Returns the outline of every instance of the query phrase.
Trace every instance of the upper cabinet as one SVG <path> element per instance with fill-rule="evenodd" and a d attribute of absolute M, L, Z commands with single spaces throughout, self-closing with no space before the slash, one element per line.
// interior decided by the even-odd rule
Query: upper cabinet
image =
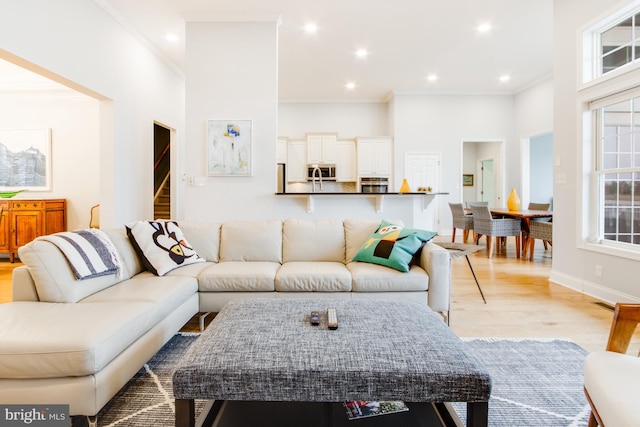
<path fill-rule="evenodd" d="M 393 154 L 392 139 L 387 137 L 379 138 L 357 138 L 357 152 L 358 176 L 373 177 L 380 176 L 390 177 L 392 174 Z"/>
<path fill-rule="evenodd" d="M 307 145 L 305 141 L 288 141 L 287 148 L 287 182 L 307 182 L 307 163 L 306 159 L 307 155 Z"/>
<path fill-rule="evenodd" d="M 345 140 L 343 141 L 337 141 L 336 181 L 340 182 L 357 182 L 357 168 L 356 145 L 354 140 Z"/>
<path fill-rule="evenodd" d="M 276 163 L 287 163 L 288 159 L 287 158 L 287 138 L 283 137 L 281 137 L 277 139 L 276 150 Z"/>
<path fill-rule="evenodd" d="M 337 160 L 337 134 L 307 134 L 307 164 L 336 164 Z"/>

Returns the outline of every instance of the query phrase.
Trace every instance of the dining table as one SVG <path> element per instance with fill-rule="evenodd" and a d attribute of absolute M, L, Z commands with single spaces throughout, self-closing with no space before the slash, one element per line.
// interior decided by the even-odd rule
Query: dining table
<path fill-rule="evenodd" d="M 552 212 L 553 211 L 520 209 L 521 210 L 510 210 L 506 208 L 489 208 L 493 217 L 506 217 L 521 218 L 521 228 L 522 232 L 521 243 L 522 247 L 521 254 L 521 259 L 526 259 L 526 254 L 529 246 L 528 242 L 529 236 L 529 230 L 531 219 L 550 218 L 554 217 Z"/>

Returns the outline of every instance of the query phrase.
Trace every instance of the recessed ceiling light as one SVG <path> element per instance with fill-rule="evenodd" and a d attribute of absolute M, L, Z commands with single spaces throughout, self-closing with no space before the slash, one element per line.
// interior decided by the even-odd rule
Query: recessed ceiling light
<path fill-rule="evenodd" d="M 438 76 L 435 74 L 430 74 L 425 78 L 430 82 L 434 82 L 438 80 Z"/>
<path fill-rule="evenodd" d="M 350 90 L 354 90 L 356 88 L 356 84 L 353 82 L 349 82 L 345 85 L 346 89 Z"/>
<path fill-rule="evenodd" d="M 361 58 L 366 58 L 369 54 L 368 50 L 363 48 L 359 49 L 355 52 L 356 57 Z"/>
<path fill-rule="evenodd" d="M 167 33 L 165 36 L 166 40 L 170 41 L 171 42 L 176 42 L 178 41 L 178 37 L 176 34 L 172 33 Z"/>
<path fill-rule="evenodd" d="M 482 23 L 477 27 L 477 31 L 480 33 L 485 33 L 489 32 L 492 28 L 492 25 L 489 23 Z"/>
<path fill-rule="evenodd" d="M 508 75 L 503 75 L 499 77 L 499 81 L 501 82 L 505 82 L 509 81 L 511 77 Z"/>
<path fill-rule="evenodd" d="M 308 34 L 313 34 L 317 33 L 318 29 L 318 26 L 314 23 L 306 23 L 304 27 L 305 32 L 310 33 Z"/>

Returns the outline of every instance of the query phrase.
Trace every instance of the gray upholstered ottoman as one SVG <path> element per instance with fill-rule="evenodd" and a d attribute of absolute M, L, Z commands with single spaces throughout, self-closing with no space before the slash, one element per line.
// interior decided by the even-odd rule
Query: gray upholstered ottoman
<path fill-rule="evenodd" d="M 401 400 L 407 402 L 467 402 L 467 426 L 486 426 L 491 385 L 489 374 L 462 342 L 431 309 L 421 304 L 409 302 L 276 299 L 232 301 L 227 304 L 183 358 L 173 374 L 173 390 L 176 401 L 176 426 L 194 426 L 194 399 L 216 400 L 211 416 L 224 400 L 237 401 L 340 402 L 347 400 Z M 338 330 L 328 330 L 325 310 L 330 307 L 337 308 Z M 321 313 L 319 326 L 310 325 L 310 313 L 315 310 Z"/>

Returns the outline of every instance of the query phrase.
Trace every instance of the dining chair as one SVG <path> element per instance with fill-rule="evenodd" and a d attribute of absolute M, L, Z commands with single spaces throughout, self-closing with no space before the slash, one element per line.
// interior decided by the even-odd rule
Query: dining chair
<path fill-rule="evenodd" d="M 535 210 L 548 211 L 550 207 L 550 203 L 540 203 L 530 202 L 528 206 L 528 210 Z M 547 222 L 551 221 L 551 218 L 534 218 L 530 221 L 536 221 Z M 543 242 L 545 250 L 547 250 L 548 246 L 551 242 L 546 240 L 543 240 Z"/>
<path fill-rule="evenodd" d="M 529 259 L 533 261 L 535 242 L 536 239 L 539 239 L 545 242 L 545 250 L 547 250 L 546 242 L 552 245 L 553 226 L 553 222 L 536 221 L 532 220 L 529 226 L 529 234 L 528 238 L 529 248 Z"/>
<path fill-rule="evenodd" d="M 606 351 L 595 351 L 586 356 L 584 367 L 584 391 L 591 409 L 588 427 L 602 426 L 629 427 L 640 425 L 640 413 L 638 379 L 640 375 L 640 358 L 634 355 L 628 355 L 629 345 L 637 325 L 640 321 L 640 304 L 617 303 L 609 335 Z"/>
<path fill-rule="evenodd" d="M 475 243 L 478 244 L 479 240 L 483 235 L 487 237 L 487 243 L 488 257 L 491 258 L 493 253 L 493 241 L 498 248 L 500 252 L 500 240 L 509 236 L 514 236 L 516 239 L 516 256 L 520 259 L 521 233 L 521 220 L 517 218 L 493 218 L 488 206 L 471 205 L 474 226 L 473 227 L 475 235 Z"/>
<path fill-rule="evenodd" d="M 471 202 L 465 202 L 467 208 L 470 208 L 472 204 L 473 205 L 484 206 L 488 206 L 489 201 L 473 201 Z"/>
<path fill-rule="evenodd" d="M 538 203 L 531 202 L 528 206 L 528 210 L 537 210 L 548 211 L 550 206 L 550 204 L 548 203 Z"/>
<path fill-rule="evenodd" d="M 466 214 L 462 204 L 460 203 L 449 203 L 453 219 L 452 239 L 451 242 L 455 242 L 456 232 L 457 229 L 463 229 L 463 242 L 467 244 L 469 233 L 473 228 L 473 218 L 471 214 Z"/>

